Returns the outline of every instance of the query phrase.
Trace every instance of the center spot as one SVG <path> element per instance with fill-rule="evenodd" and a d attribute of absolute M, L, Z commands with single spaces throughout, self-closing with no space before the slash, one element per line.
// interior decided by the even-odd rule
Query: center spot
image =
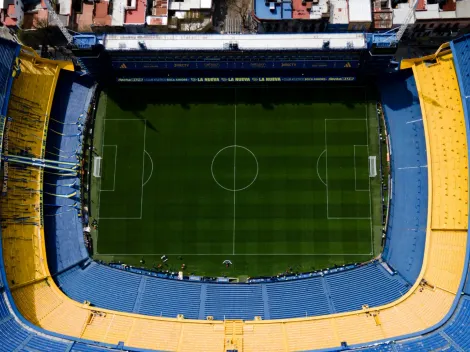
<path fill-rule="evenodd" d="M 241 191 L 251 186 L 256 180 L 258 176 L 259 167 L 257 159 L 253 152 L 244 146 L 236 145 L 232 145 L 223 148 L 216 153 L 212 161 L 211 168 L 212 177 L 218 186 L 228 191 Z"/>

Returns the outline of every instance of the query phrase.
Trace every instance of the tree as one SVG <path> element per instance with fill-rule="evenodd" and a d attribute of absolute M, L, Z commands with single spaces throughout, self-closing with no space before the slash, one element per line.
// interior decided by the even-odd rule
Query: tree
<path fill-rule="evenodd" d="M 238 17 L 240 20 L 242 25 L 245 30 L 252 31 L 256 30 L 256 25 L 251 17 L 252 9 L 252 0 L 227 0 L 228 12 L 229 16 L 232 14 L 234 17 Z"/>
<path fill-rule="evenodd" d="M 180 20 L 179 23 L 180 29 L 184 31 L 193 32 L 199 31 L 203 29 L 208 21 L 202 13 L 198 11 L 194 10 L 190 10 L 185 13 L 184 19 Z"/>

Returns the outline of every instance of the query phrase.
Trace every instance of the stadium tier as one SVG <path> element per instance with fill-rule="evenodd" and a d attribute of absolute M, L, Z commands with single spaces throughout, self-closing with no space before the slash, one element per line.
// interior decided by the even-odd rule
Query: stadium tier
<path fill-rule="evenodd" d="M 293 351 L 336 350 L 389 351 L 470 350 L 470 292 L 467 280 L 470 243 L 468 239 L 468 169 L 469 53 L 470 37 L 463 37 L 440 49 L 435 55 L 402 62 L 403 71 L 386 74 L 380 85 L 381 99 L 389 133 L 393 186 L 385 249 L 381 259 L 349 270 L 286 282 L 247 284 L 198 283 L 157 278 L 114 269 L 89 259 L 83 241 L 80 170 L 82 161 L 83 131 L 96 86 L 89 77 L 75 73 L 72 63 L 42 59 L 29 49 L 1 40 L 1 73 L 3 190 L 0 205 L 2 228 L 0 299 L 0 351 L 99 351 L 103 350 L 212 351 Z"/>
<path fill-rule="evenodd" d="M 78 302 L 91 301 L 94 306 L 127 312 L 158 316 L 175 317 L 180 314 L 189 319 L 204 319 L 209 315 L 218 320 L 229 319 L 238 319 L 251 320 L 258 316 L 266 320 L 330 314 L 361 309 L 365 301 L 371 308 L 392 302 L 406 293 L 411 285 L 398 275 L 390 275 L 380 264 L 376 262 L 343 272 L 296 281 L 262 284 L 226 284 L 187 282 L 149 277 L 121 271 L 94 262 L 76 266 L 56 276 L 56 282 L 65 294 Z M 346 294 L 344 290 L 356 292 L 355 296 Z M 372 284 L 363 286 L 364 280 L 370 280 Z M 116 291 L 116 286 L 122 289 Z M 376 294 L 383 291 L 383 295 Z"/>
<path fill-rule="evenodd" d="M 422 266 L 426 233 L 428 201 L 428 169 L 422 166 L 427 165 L 426 144 L 424 136 L 424 128 L 415 78 L 409 70 L 396 73 L 385 81 L 381 81 L 380 86 L 381 97 L 388 130 L 392 140 L 390 157 L 391 161 L 392 185 L 392 199 L 387 231 L 388 239 L 383 252 L 384 259 L 403 276 L 408 282 L 413 283 L 417 278 Z"/>

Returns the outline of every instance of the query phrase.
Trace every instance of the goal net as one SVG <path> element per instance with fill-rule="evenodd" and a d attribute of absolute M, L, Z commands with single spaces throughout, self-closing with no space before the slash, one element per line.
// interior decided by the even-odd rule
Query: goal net
<path fill-rule="evenodd" d="M 93 176 L 96 177 L 101 177 L 101 167 L 102 157 L 96 157 L 92 160 L 94 160 L 93 169 Z"/>
<path fill-rule="evenodd" d="M 369 156 L 369 176 L 372 177 L 376 177 L 377 175 L 376 158 L 376 156 Z"/>

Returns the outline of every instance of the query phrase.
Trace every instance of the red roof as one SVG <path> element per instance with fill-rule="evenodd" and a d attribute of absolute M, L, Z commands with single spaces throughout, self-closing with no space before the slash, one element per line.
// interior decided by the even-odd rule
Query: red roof
<path fill-rule="evenodd" d="M 9 4 L 7 10 L 7 12 L 8 16 L 12 18 L 16 18 L 15 7 L 15 5 L 13 4 Z"/>
<path fill-rule="evenodd" d="M 35 29 L 39 20 L 45 21 L 47 24 L 48 18 L 48 11 L 41 8 L 38 12 L 34 13 L 25 13 L 22 27 L 24 28 L 22 29 Z"/>
<path fill-rule="evenodd" d="M 302 0 L 292 0 L 292 18 L 295 19 L 309 19 L 310 17 L 310 13 L 309 13 L 312 3 L 313 2 L 306 2 L 306 5 L 302 5 Z"/>
<path fill-rule="evenodd" d="M 93 13 L 94 5 L 90 4 L 83 3 L 82 12 L 82 14 L 77 14 L 77 19 L 78 29 L 81 31 L 90 30 L 90 28 L 89 28 L 93 22 Z"/>
<path fill-rule="evenodd" d="M 416 11 L 426 11 L 427 9 L 427 0 L 418 0 L 418 5 L 417 3 Z"/>
<path fill-rule="evenodd" d="M 9 17 L 6 17 L 4 22 L 5 26 L 9 27 L 16 26 L 17 24 L 17 20 L 13 18 Z"/>
<path fill-rule="evenodd" d="M 107 1 L 102 1 L 98 3 L 95 3 L 95 9 L 94 24 L 98 26 L 110 26 L 112 21 L 111 22 L 111 17 L 108 13 L 109 6 L 109 2 Z"/>
<path fill-rule="evenodd" d="M 145 22 L 146 13 L 147 1 L 145 0 L 135 0 L 136 2 L 136 9 L 134 10 L 126 10 L 124 23 L 127 24 L 144 24 Z"/>
<path fill-rule="evenodd" d="M 455 11 L 456 9 L 456 1 L 454 0 L 447 0 L 443 7 L 443 11 Z"/>
<path fill-rule="evenodd" d="M 163 23 L 163 19 L 158 17 L 152 17 L 154 16 L 150 17 L 149 16 L 149 20 L 147 24 L 149 25 L 153 25 L 157 26 L 165 24 Z"/>

